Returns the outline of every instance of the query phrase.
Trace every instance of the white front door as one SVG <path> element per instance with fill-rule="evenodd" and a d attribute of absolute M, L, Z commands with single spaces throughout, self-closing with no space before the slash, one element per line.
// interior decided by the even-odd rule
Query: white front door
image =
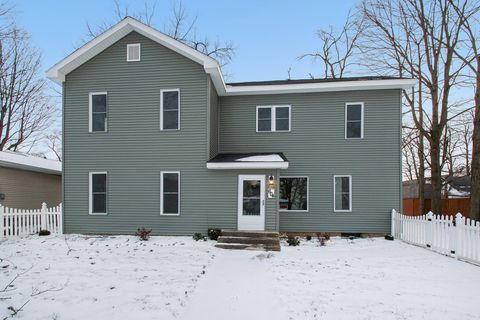
<path fill-rule="evenodd" d="M 238 190 L 238 230 L 265 230 L 265 175 L 239 175 Z"/>

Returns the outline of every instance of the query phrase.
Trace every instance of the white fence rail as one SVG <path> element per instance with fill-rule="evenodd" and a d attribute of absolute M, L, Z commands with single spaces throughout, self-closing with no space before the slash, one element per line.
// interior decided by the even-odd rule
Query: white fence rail
<path fill-rule="evenodd" d="M 62 208 L 62 204 L 52 208 L 47 208 L 47 204 L 43 203 L 40 209 L 33 209 L 29 210 L 4 207 L 0 205 L 0 238 L 5 237 L 21 237 L 37 233 L 41 230 L 47 230 L 52 233 L 61 234 L 63 233 Z"/>
<path fill-rule="evenodd" d="M 407 216 L 392 210 L 392 219 L 391 234 L 396 238 L 408 243 L 416 245 L 423 246 L 440 253 L 453 256 L 460 259 L 476 263 L 480 263 L 480 222 L 463 217 L 459 212 L 455 217 L 451 216 L 435 215 L 431 212 L 425 215 L 419 216 Z"/>

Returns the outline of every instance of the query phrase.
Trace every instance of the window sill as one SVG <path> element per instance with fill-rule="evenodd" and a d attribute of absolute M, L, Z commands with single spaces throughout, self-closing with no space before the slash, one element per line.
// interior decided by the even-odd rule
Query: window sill
<path fill-rule="evenodd" d="M 162 213 L 160 213 L 160 216 L 180 216 L 180 213 L 176 214 Z"/>
<path fill-rule="evenodd" d="M 353 211 L 351 210 L 334 210 L 334 213 L 350 213 Z"/>
<path fill-rule="evenodd" d="M 96 216 L 105 216 L 109 214 L 107 213 L 94 213 L 90 212 L 89 215 Z"/>
<path fill-rule="evenodd" d="M 282 213 L 309 213 L 309 210 L 289 210 L 279 209 L 278 211 Z"/>

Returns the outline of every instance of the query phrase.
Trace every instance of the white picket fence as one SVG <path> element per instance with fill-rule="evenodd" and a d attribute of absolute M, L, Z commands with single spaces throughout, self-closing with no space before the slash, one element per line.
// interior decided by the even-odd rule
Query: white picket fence
<path fill-rule="evenodd" d="M 480 263 L 480 221 L 475 221 L 464 217 L 459 213 L 455 216 L 435 215 L 431 212 L 425 215 L 419 216 L 407 216 L 392 210 L 392 217 L 391 234 L 396 238 L 408 243 L 428 248 L 435 251 L 446 255 L 450 255 L 460 259 L 476 263 Z"/>
<path fill-rule="evenodd" d="M 54 234 L 63 234 L 63 229 L 62 204 L 52 208 L 47 208 L 46 203 L 42 203 L 41 209 L 17 209 L 0 206 L 0 238 L 5 237 L 9 238 L 26 236 L 37 233 L 41 230 L 47 230 Z"/>

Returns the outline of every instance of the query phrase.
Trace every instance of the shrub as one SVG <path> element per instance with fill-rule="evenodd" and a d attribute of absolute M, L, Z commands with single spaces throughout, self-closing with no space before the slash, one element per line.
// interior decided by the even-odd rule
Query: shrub
<path fill-rule="evenodd" d="M 309 241 L 313 238 L 312 237 L 311 235 L 306 235 L 306 240 Z"/>
<path fill-rule="evenodd" d="M 150 234 L 152 231 L 152 229 L 148 230 L 143 227 L 142 228 L 138 228 L 136 233 L 134 234 L 139 237 L 140 240 L 144 241 L 148 241 L 150 236 Z"/>
<path fill-rule="evenodd" d="M 325 246 L 326 245 L 326 241 L 328 241 L 330 240 L 330 236 L 328 234 L 318 233 L 317 234 L 317 238 L 319 242 L 320 247 L 321 246 Z"/>
<path fill-rule="evenodd" d="M 290 246 L 299 246 L 300 242 L 300 241 L 297 237 L 289 236 L 287 240 L 287 242 L 289 245 Z"/>
<path fill-rule="evenodd" d="M 50 235 L 50 231 L 48 230 L 43 230 L 43 229 L 39 231 L 39 236 L 46 236 Z"/>
<path fill-rule="evenodd" d="M 200 233 L 194 233 L 193 238 L 196 241 L 202 240 L 206 241 L 206 237 L 205 237 Z"/>
<path fill-rule="evenodd" d="M 208 231 L 208 236 L 210 240 L 214 240 L 216 241 L 221 234 L 221 230 L 217 228 L 209 228 Z"/>

